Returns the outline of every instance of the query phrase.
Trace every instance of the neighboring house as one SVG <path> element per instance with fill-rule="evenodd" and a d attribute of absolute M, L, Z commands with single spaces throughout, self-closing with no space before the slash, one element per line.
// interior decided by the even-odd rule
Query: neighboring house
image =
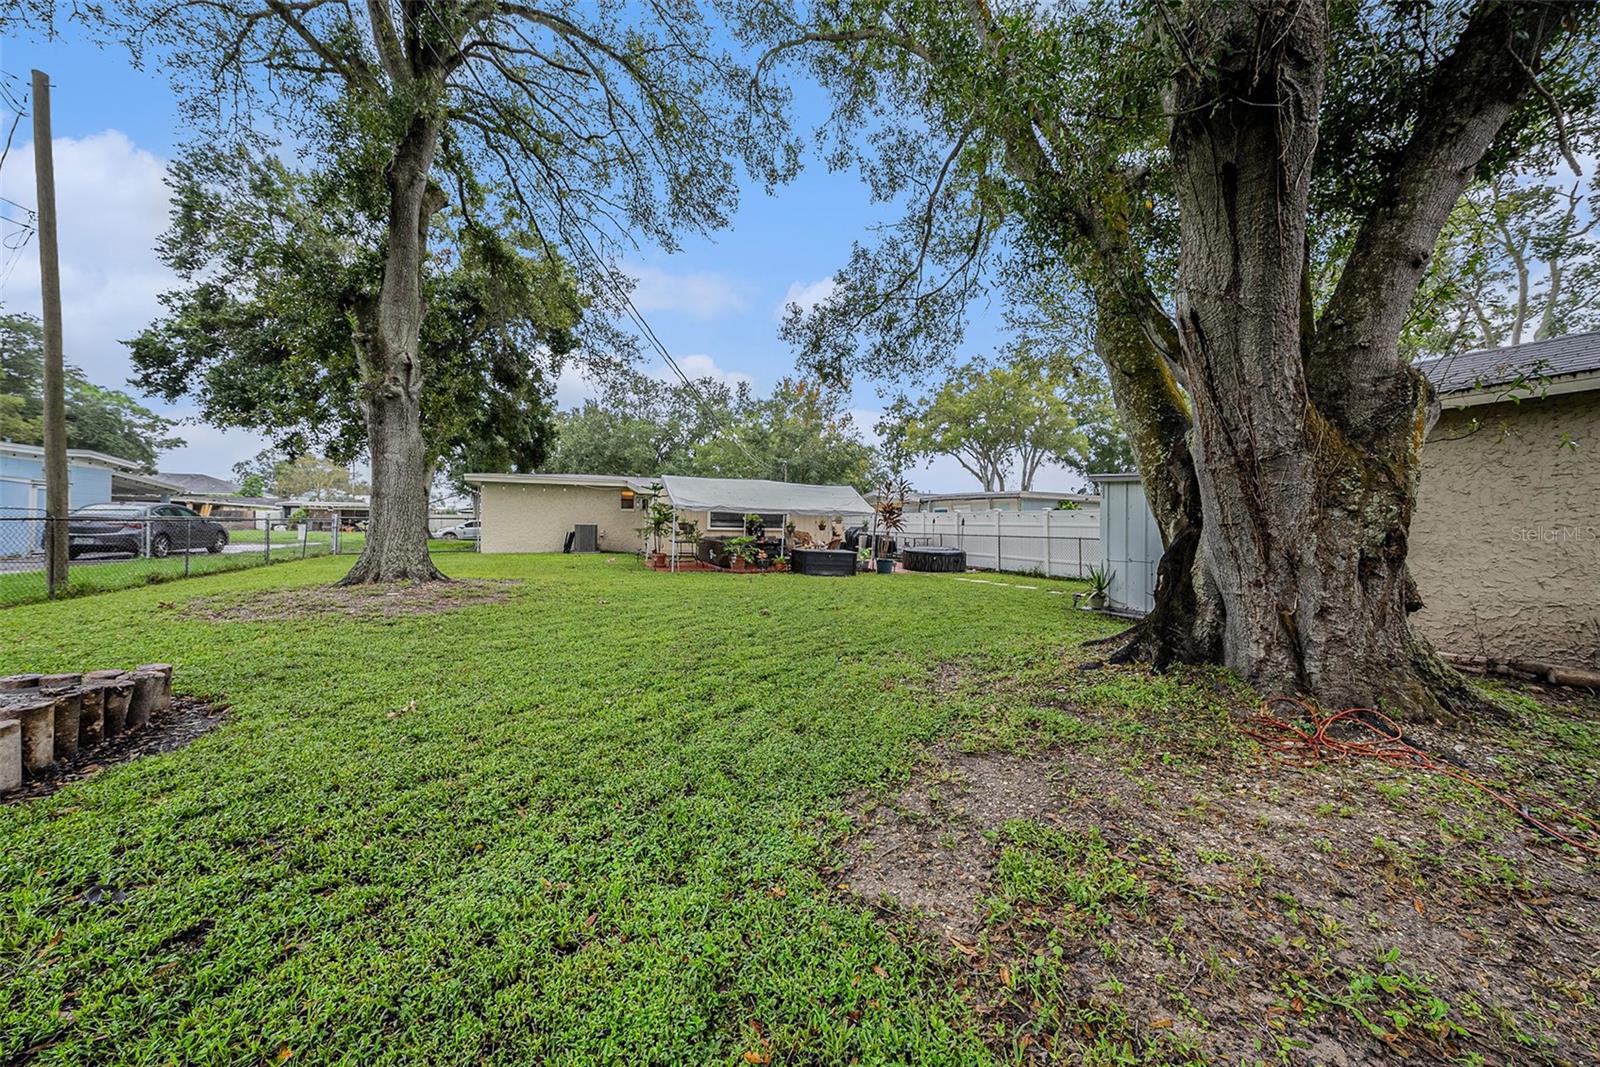
<path fill-rule="evenodd" d="M 674 506 L 679 522 L 695 522 L 702 535 L 731 537 L 743 534 L 745 513 L 762 513 L 768 530 L 776 532 L 790 521 L 816 539 L 824 541 L 845 525 L 866 522 L 872 510 L 852 487 L 820 486 L 752 479 L 720 479 L 564 474 L 513 474 L 473 473 L 465 479 L 478 490 L 482 525 L 481 550 L 485 552 L 561 552 L 568 534 L 579 524 L 595 524 L 599 547 L 606 551 L 638 551 L 643 540 L 637 531 L 645 524 L 647 503 L 654 485 L 661 485 L 665 501 Z"/>
<path fill-rule="evenodd" d="M 1412 620 L 1438 647 L 1451 652 L 1588 667 L 1600 666 L 1600 331 L 1463 354 L 1418 364 L 1436 389 L 1443 411 L 1427 440 L 1417 506 L 1411 528 L 1409 563 L 1425 606 Z"/>
<path fill-rule="evenodd" d="M 1443 652 L 1580 667 L 1600 667 L 1600 335 L 1598 331 L 1418 363 L 1434 387 L 1443 409 L 1424 446 L 1422 473 L 1407 558 L 1424 607 L 1413 616 L 1413 624 Z M 1116 606 L 1147 612 L 1160 545 L 1136 475 L 1096 475 L 1105 497 L 1101 515 L 1107 565 L 1119 571 L 1111 599 Z"/>
<path fill-rule="evenodd" d="M 237 497 L 240 493 L 240 488 L 237 484 L 208 475 L 196 473 L 179 473 L 162 471 L 158 473 L 158 477 L 178 486 L 182 494 L 188 497 Z"/>
<path fill-rule="evenodd" d="M 1096 504 L 1100 498 L 1092 493 L 1021 490 L 993 492 L 917 493 L 907 497 L 907 510 L 914 512 L 955 512 L 997 510 L 1017 512 L 1055 510 L 1063 503 L 1075 504 L 1081 507 Z"/>
<path fill-rule="evenodd" d="M 75 509 L 97 503 L 126 500 L 131 501 L 164 500 L 180 487 L 158 476 L 143 474 L 139 462 L 86 449 L 68 449 L 69 507 Z M 42 446 L 0 442 L 0 515 L 42 515 L 45 507 L 44 450 Z"/>

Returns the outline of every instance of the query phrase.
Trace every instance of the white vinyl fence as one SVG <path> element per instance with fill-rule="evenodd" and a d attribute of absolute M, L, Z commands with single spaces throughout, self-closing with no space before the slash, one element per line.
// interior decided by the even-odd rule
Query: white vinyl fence
<path fill-rule="evenodd" d="M 900 538 L 903 546 L 935 545 L 965 549 L 969 567 L 1000 571 L 1034 573 L 1057 577 L 1085 577 L 1091 567 L 1100 565 L 1102 558 L 1098 510 L 1086 508 L 1078 510 L 1016 512 L 995 510 L 966 512 L 912 512 L 905 515 L 906 527 Z"/>

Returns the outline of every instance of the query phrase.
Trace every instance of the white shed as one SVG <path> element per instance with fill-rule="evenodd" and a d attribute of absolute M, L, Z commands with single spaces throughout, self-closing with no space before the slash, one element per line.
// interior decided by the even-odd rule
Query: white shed
<path fill-rule="evenodd" d="M 1137 473 L 1091 475 L 1100 490 L 1099 528 L 1104 565 L 1113 574 L 1108 591 L 1108 606 L 1111 611 L 1138 614 L 1148 613 L 1152 608 L 1158 565 L 1163 552 L 1161 534 L 1147 503 L 1143 486 Z"/>

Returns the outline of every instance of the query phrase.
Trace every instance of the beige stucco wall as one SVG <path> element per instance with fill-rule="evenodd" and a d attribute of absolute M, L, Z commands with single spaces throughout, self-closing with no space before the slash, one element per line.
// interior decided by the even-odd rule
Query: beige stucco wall
<path fill-rule="evenodd" d="M 482 486 L 480 499 L 483 527 L 481 550 L 485 552 L 548 552 L 561 550 L 567 533 L 578 523 L 597 523 L 601 548 L 607 551 L 637 552 L 642 540 L 635 531 L 646 523 L 646 510 L 641 497 L 633 510 L 621 509 L 621 489 L 510 483 L 489 483 Z M 708 512 L 681 511 L 679 521 L 695 521 L 702 533 L 720 537 L 737 536 L 738 530 L 710 530 Z M 823 540 L 843 534 L 843 527 L 830 522 L 832 535 L 818 532 L 816 518 L 796 517 L 797 528 Z M 783 531 L 771 530 L 769 536 L 780 536 Z"/>
<path fill-rule="evenodd" d="M 607 551 L 635 552 L 641 543 L 635 530 L 644 524 L 644 512 L 638 504 L 633 511 L 621 509 L 621 488 L 595 488 L 572 486 L 490 483 L 482 486 L 480 501 L 482 516 L 482 552 L 549 552 L 562 550 L 566 535 L 578 523 L 597 523 L 600 547 Z"/>
<path fill-rule="evenodd" d="M 1421 630 L 1445 651 L 1543 660 L 1577 666 L 1600 666 L 1600 392 L 1446 410 L 1428 439 L 1409 558 L 1425 607 L 1413 618 Z"/>

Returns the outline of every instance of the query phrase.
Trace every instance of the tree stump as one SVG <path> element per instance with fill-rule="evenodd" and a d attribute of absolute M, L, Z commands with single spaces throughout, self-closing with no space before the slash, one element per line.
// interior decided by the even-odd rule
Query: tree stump
<path fill-rule="evenodd" d="M 80 751 L 98 744 L 104 738 L 104 684 L 97 682 L 86 682 L 80 692 L 80 712 L 78 742 Z"/>
<path fill-rule="evenodd" d="M 152 713 L 156 710 L 159 703 L 165 679 L 160 671 L 140 670 L 132 673 L 133 690 L 128 706 L 125 727 L 130 732 L 141 728 L 148 723 Z"/>
<path fill-rule="evenodd" d="M 22 782 L 21 723 L 16 719 L 0 719 L 0 794 L 19 788 Z"/>
<path fill-rule="evenodd" d="M 157 704 L 156 710 L 164 711 L 170 706 L 172 693 L 172 678 L 173 668 L 171 664 L 157 663 L 142 665 L 136 668 L 135 674 L 148 671 L 160 672 L 162 676 L 162 683 Z"/>
<path fill-rule="evenodd" d="M 122 679 L 120 676 L 102 683 L 103 705 L 103 737 L 108 739 L 125 731 L 128 707 L 133 688 L 131 681 Z"/>
<path fill-rule="evenodd" d="M 74 683 L 64 687 L 41 687 L 41 695 L 55 699 L 53 731 L 54 760 L 70 759 L 76 756 L 79 746 L 79 727 L 81 712 L 81 687 Z"/>
<path fill-rule="evenodd" d="M 36 774 L 48 771 L 54 761 L 54 723 L 58 700 L 42 697 L 13 706 L 7 711 L 21 722 L 21 754 L 24 771 Z"/>

